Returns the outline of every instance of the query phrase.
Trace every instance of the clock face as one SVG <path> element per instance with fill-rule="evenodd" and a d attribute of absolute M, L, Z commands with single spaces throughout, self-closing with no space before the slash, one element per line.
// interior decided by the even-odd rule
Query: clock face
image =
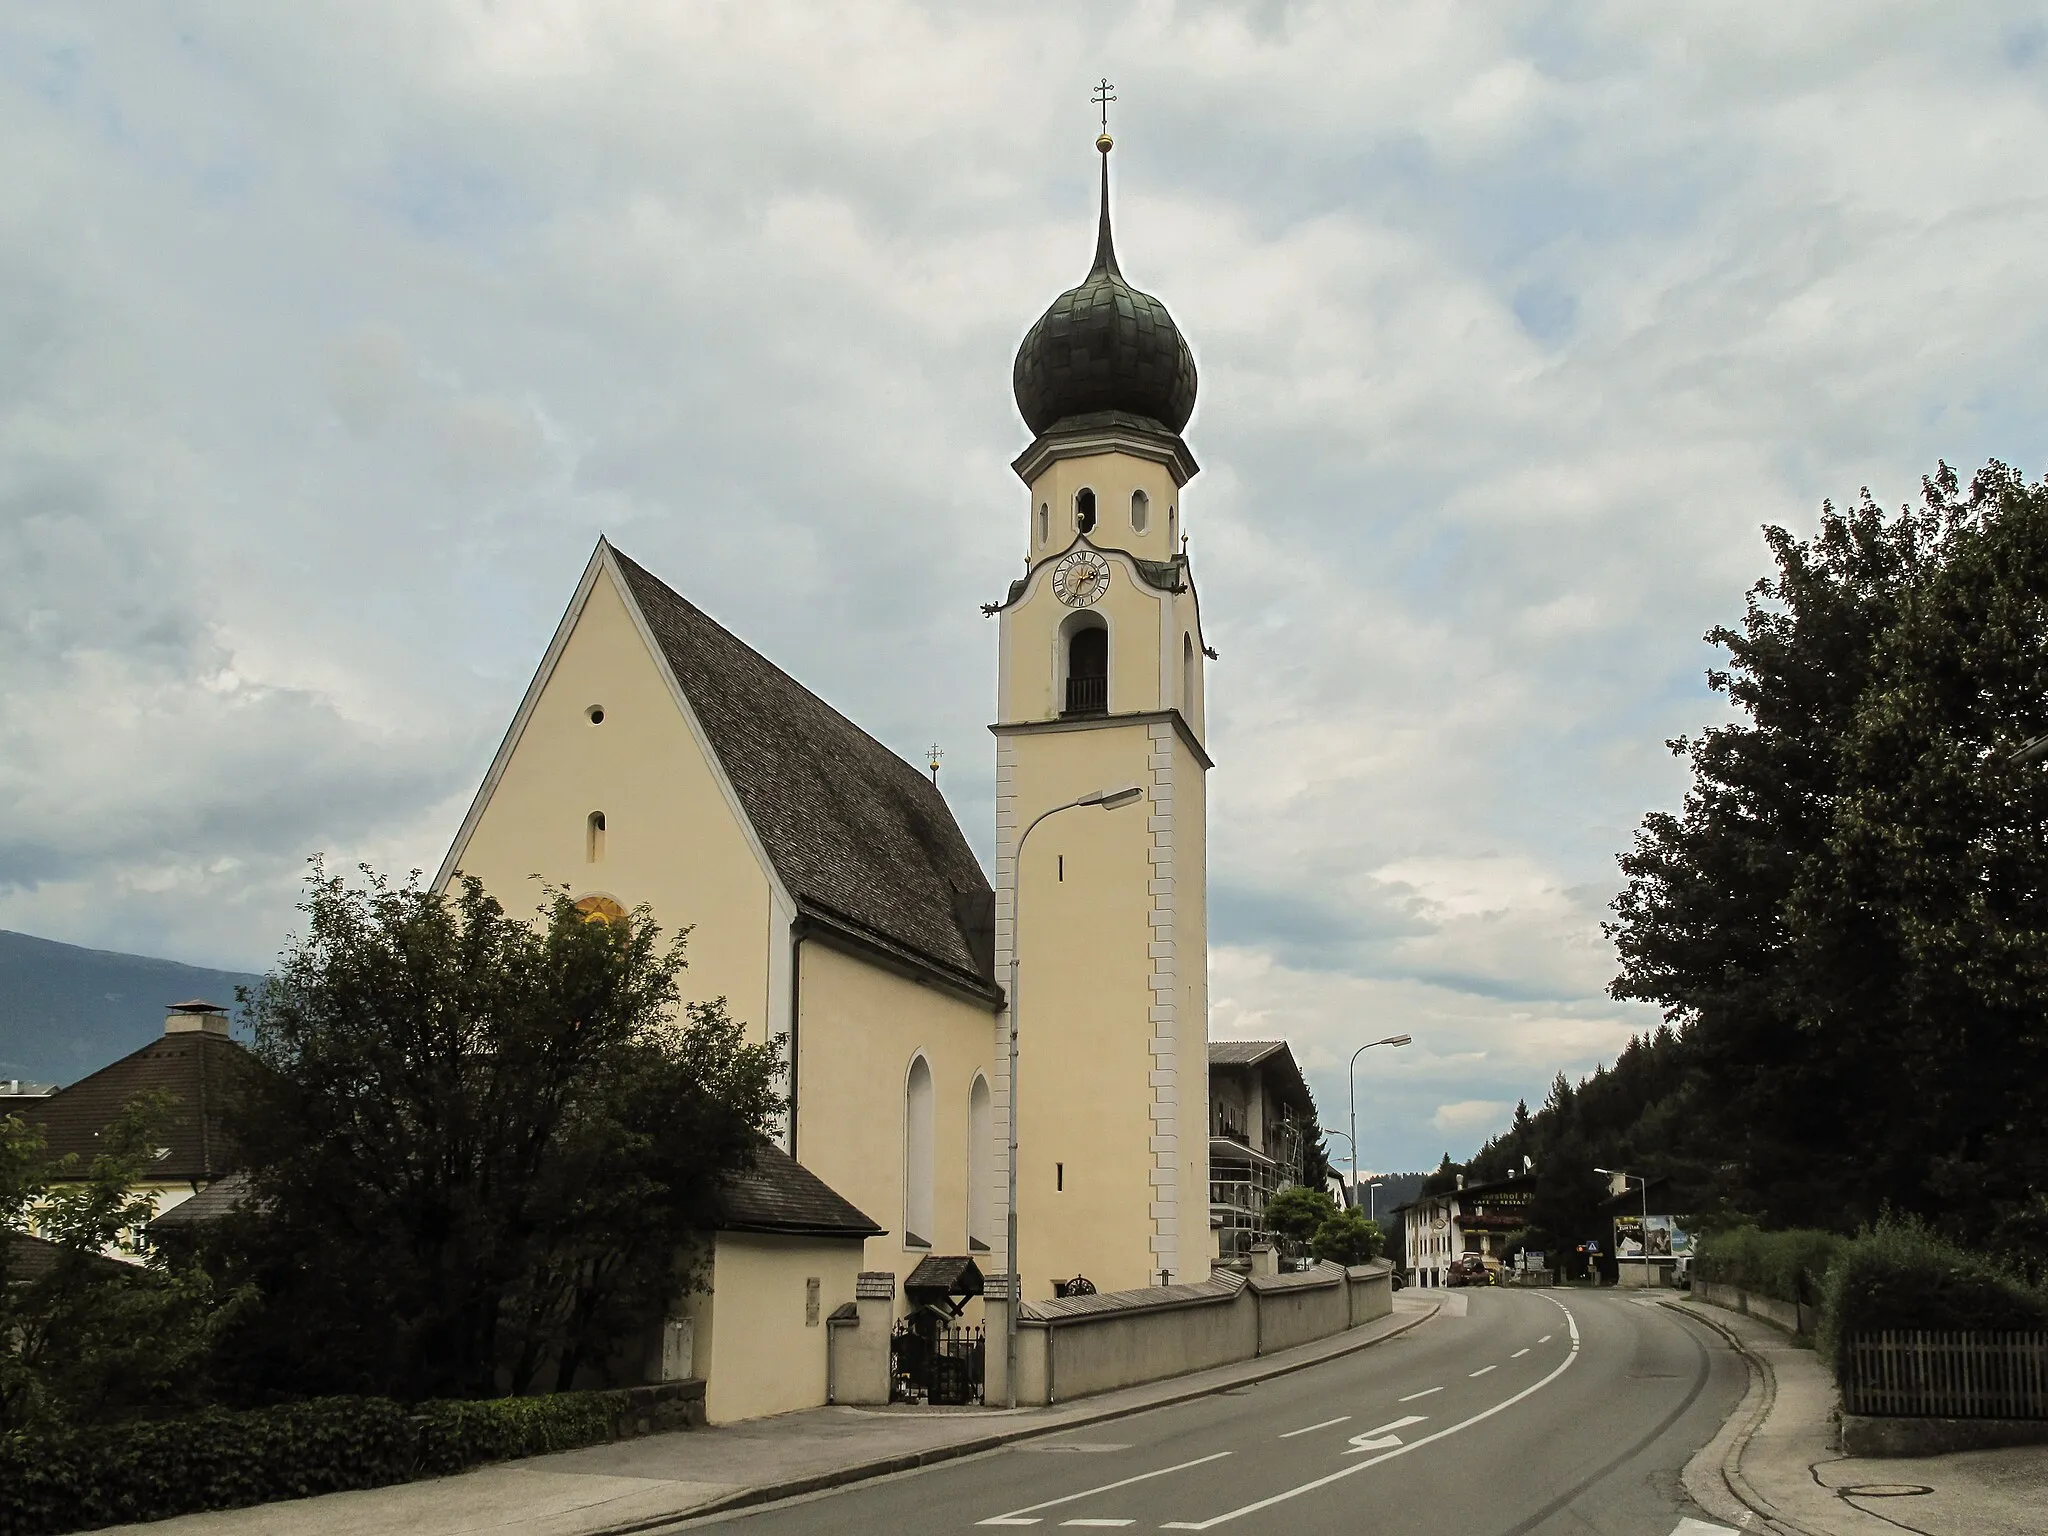
<path fill-rule="evenodd" d="M 1072 551 L 1055 566 L 1052 579 L 1054 593 L 1063 604 L 1076 607 L 1089 606 L 1099 601 L 1106 591 L 1110 578 L 1110 565 L 1102 555 L 1092 550 Z"/>

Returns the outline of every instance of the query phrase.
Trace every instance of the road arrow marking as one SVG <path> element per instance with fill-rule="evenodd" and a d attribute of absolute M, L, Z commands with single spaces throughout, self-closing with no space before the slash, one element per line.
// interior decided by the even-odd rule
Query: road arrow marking
<path fill-rule="evenodd" d="M 1411 1425 L 1427 1421 L 1425 1416 L 1409 1415 L 1351 1438 L 1349 1443 L 1353 1449 L 1345 1454 L 1356 1454 L 1363 1451 L 1388 1449 L 1403 1444 L 1401 1437 L 1393 1432 Z"/>

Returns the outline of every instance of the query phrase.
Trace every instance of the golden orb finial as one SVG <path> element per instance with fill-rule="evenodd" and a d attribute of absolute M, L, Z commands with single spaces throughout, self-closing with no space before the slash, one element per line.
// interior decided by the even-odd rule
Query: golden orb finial
<path fill-rule="evenodd" d="M 1095 143 L 1098 150 L 1105 155 L 1111 151 L 1114 142 L 1112 136 L 1105 131 L 1099 135 Z"/>

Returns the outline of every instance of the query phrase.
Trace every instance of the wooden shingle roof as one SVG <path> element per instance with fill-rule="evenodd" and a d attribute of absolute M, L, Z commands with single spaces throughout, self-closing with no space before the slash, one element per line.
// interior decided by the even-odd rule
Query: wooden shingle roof
<path fill-rule="evenodd" d="M 1002 996 L 993 979 L 993 893 L 943 797 L 925 774 L 880 743 L 614 547 L 611 554 L 779 878 L 806 917 L 996 1005 Z"/>
<path fill-rule="evenodd" d="M 778 1147 L 762 1141 L 753 1168 L 727 1181 L 719 1230 L 773 1234 L 864 1238 L 881 1235 L 885 1230 Z"/>

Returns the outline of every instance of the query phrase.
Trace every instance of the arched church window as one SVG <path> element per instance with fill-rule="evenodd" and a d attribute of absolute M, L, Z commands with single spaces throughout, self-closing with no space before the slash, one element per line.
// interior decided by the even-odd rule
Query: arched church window
<path fill-rule="evenodd" d="M 589 812 L 586 825 L 586 862 L 600 862 L 605 856 L 606 814 L 600 810 Z"/>
<path fill-rule="evenodd" d="M 1096 522 L 1096 496 L 1092 489 L 1082 488 L 1076 495 L 1075 502 L 1076 524 L 1078 531 L 1084 535 L 1093 533 Z"/>
<path fill-rule="evenodd" d="M 1077 616 L 1069 621 L 1072 627 L 1066 639 L 1065 713 L 1070 715 L 1106 713 L 1107 709 L 1108 643 L 1107 629 L 1097 617 Z"/>
<path fill-rule="evenodd" d="M 1182 683 L 1182 716 L 1192 725 L 1195 719 L 1196 675 L 1195 655 L 1191 634 L 1184 633 L 1184 661 Z"/>
<path fill-rule="evenodd" d="M 931 1070 L 922 1053 L 912 1059 L 906 1083 L 904 1125 L 904 1239 L 906 1247 L 929 1248 L 934 1230 L 934 1097 Z"/>
<path fill-rule="evenodd" d="M 1038 540 L 1042 545 L 1049 540 L 1049 504 L 1041 503 L 1038 515 Z"/>
<path fill-rule="evenodd" d="M 991 1092 L 986 1078 L 977 1072 L 970 1091 L 968 1166 L 967 1227 L 970 1247 L 986 1251 L 991 1247 L 992 1219 L 992 1156 L 994 1135 Z"/>
<path fill-rule="evenodd" d="M 1149 523 L 1149 499 L 1146 493 L 1141 489 L 1133 491 L 1131 498 L 1131 526 L 1135 532 L 1142 533 L 1147 531 Z"/>

